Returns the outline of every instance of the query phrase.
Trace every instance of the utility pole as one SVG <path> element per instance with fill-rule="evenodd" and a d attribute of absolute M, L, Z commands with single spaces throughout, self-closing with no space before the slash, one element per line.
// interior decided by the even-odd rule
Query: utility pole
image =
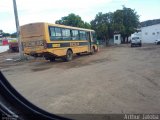
<path fill-rule="evenodd" d="M 19 33 L 20 35 L 20 31 L 19 22 L 17 9 L 16 0 L 13 0 L 13 5 L 15 18 L 16 28 L 17 32 L 17 36 L 19 49 L 20 59 L 23 60 L 24 58 L 24 56 L 22 48 L 22 43 L 20 37 Z"/>

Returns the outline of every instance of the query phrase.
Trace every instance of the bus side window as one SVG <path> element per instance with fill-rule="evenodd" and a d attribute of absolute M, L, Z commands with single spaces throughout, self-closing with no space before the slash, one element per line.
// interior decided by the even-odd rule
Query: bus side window
<path fill-rule="evenodd" d="M 56 39 L 57 40 L 62 40 L 62 32 L 61 28 L 55 27 Z"/>
<path fill-rule="evenodd" d="M 51 27 L 49 28 L 50 30 L 50 40 L 61 40 L 62 39 L 62 35 L 61 28 L 55 27 Z"/>
<path fill-rule="evenodd" d="M 79 31 L 80 35 L 80 40 L 87 40 L 87 36 L 85 31 Z"/>
<path fill-rule="evenodd" d="M 63 40 L 71 40 L 71 34 L 70 29 L 62 29 L 62 32 Z"/>
<path fill-rule="evenodd" d="M 88 40 L 92 39 L 90 37 L 90 32 L 86 32 L 87 40 Z"/>
<path fill-rule="evenodd" d="M 72 36 L 72 40 L 79 40 L 79 34 L 78 30 L 71 30 Z"/>

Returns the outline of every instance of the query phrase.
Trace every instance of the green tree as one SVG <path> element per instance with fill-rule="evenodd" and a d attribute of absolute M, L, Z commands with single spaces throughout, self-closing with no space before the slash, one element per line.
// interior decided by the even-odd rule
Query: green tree
<path fill-rule="evenodd" d="M 2 30 L 0 30 L 0 37 L 10 37 L 12 35 L 9 33 L 7 33 Z"/>
<path fill-rule="evenodd" d="M 113 38 L 114 33 L 120 33 L 122 35 L 123 39 L 122 43 L 126 38 L 127 38 L 133 33 L 135 32 L 137 27 L 138 27 L 139 23 L 139 17 L 135 11 L 136 10 L 134 10 L 130 8 L 126 8 L 124 5 L 122 10 L 118 10 L 113 13 L 109 12 L 109 13 L 102 14 L 101 12 L 96 15 L 95 19 L 91 21 L 91 28 L 95 30 L 97 34 L 97 38 L 100 39 L 102 39 L 106 41 L 106 45 L 109 39 Z M 128 38 L 127 41 L 128 43 Z"/>
<path fill-rule="evenodd" d="M 16 38 L 17 36 L 17 32 L 15 32 L 11 34 L 11 38 Z"/>
<path fill-rule="evenodd" d="M 10 35 L 10 33 L 3 33 L 3 37 L 9 37 Z"/>
<path fill-rule="evenodd" d="M 87 29 L 91 29 L 91 25 L 89 23 L 85 22 L 84 21 L 84 25 L 82 27 Z"/>
<path fill-rule="evenodd" d="M 97 39 L 101 39 L 105 40 L 105 41 L 107 45 L 107 40 L 108 40 L 113 37 L 113 23 L 112 25 L 113 21 L 113 13 L 109 12 L 111 13 L 106 13 L 104 14 L 101 12 L 97 14 L 94 20 L 91 21 L 91 28 L 95 30 L 97 35 Z"/>
<path fill-rule="evenodd" d="M 74 15 L 76 14 L 72 13 L 67 16 L 63 17 L 59 20 L 58 20 L 54 23 L 59 24 L 66 25 L 76 27 L 87 28 L 91 28 L 91 25 L 88 23 L 83 21 L 79 15 Z"/>
<path fill-rule="evenodd" d="M 122 37 L 123 37 L 123 41 L 121 42 L 125 42 L 125 37 L 126 39 L 127 37 L 127 41 L 126 42 L 128 42 L 128 38 L 131 34 L 135 32 L 137 27 L 139 26 L 139 15 L 138 17 L 137 12 L 134 12 L 136 11 L 130 8 L 126 8 L 124 5 L 122 10 L 118 10 L 114 12 L 113 19 L 114 32 L 115 31 L 121 33 Z"/>
<path fill-rule="evenodd" d="M 115 33 L 119 33 L 123 34 L 124 32 L 125 27 L 123 23 L 123 10 L 117 10 L 117 11 L 113 13 L 113 28 Z"/>

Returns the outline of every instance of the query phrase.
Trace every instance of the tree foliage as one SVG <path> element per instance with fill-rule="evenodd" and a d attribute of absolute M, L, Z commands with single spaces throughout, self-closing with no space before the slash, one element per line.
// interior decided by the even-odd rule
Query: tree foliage
<path fill-rule="evenodd" d="M 17 37 L 17 33 L 15 32 L 11 34 L 9 33 L 3 32 L 3 30 L 0 30 L 0 37 L 7 37 L 16 38 Z"/>
<path fill-rule="evenodd" d="M 3 37 L 9 37 L 10 35 L 10 33 L 3 33 Z"/>
<path fill-rule="evenodd" d="M 11 34 L 11 38 L 16 38 L 17 36 L 17 32 L 15 32 Z"/>
<path fill-rule="evenodd" d="M 0 30 L 0 37 L 8 37 L 12 34 L 4 32 L 3 31 L 3 30 Z"/>
<path fill-rule="evenodd" d="M 131 34 L 135 32 L 139 24 L 139 17 L 135 11 L 136 10 L 130 9 L 132 8 L 127 8 L 123 6 L 123 12 L 122 10 L 123 14 L 123 19 L 124 31 L 122 32 L 122 36 L 123 38 L 127 37 L 128 38 Z"/>
<path fill-rule="evenodd" d="M 130 8 L 126 8 L 124 5 L 122 10 L 118 10 L 113 13 L 109 12 L 110 13 L 101 14 L 103 13 L 98 13 L 95 18 L 95 19 L 91 21 L 91 27 L 96 31 L 98 38 L 98 39 L 102 39 L 107 40 L 111 38 L 113 38 L 114 33 L 120 33 L 122 35 L 123 39 L 128 38 L 131 34 L 135 32 L 137 27 L 138 27 L 139 23 L 139 17 L 135 11 L 136 10 L 134 10 Z"/>
<path fill-rule="evenodd" d="M 66 25 L 75 27 L 88 28 L 88 29 L 92 27 L 91 26 L 89 23 L 83 21 L 79 15 L 76 15 L 72 13 L 67 16 L 63 17 L 59 20 L 58 20 L 54 23 L 59 24 Z"/>
<path fill-rule="evenodd" d="M 112 37 L 113 37 L 113 28 L 112 24 L 113 20 L 112 22 L 113 18 L 113 13 L 108 13 L 102 14 L 102 12 L 101 12 L 97 14 L 94 20 L 91 21 L 91 28 L 95 30 L 97 34 L 97 38 L 99 39 L 103 39 L 106 40 Z"/>

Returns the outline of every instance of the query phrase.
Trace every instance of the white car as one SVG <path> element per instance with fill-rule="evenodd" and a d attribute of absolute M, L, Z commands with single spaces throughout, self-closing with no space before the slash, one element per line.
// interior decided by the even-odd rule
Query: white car
<path fill-rule="evenodd" d="M 136 46 L 140 46 L 141 48 L 142 45 L 140 37 L 132 37 L 131 40 L 131 47 Z"/>
<path fill-rule="evenodd" d="M 160 44 L 160 39 L 156 39 L 155 42 L 155 44 L 158 44 L 156 45 Z"/>

